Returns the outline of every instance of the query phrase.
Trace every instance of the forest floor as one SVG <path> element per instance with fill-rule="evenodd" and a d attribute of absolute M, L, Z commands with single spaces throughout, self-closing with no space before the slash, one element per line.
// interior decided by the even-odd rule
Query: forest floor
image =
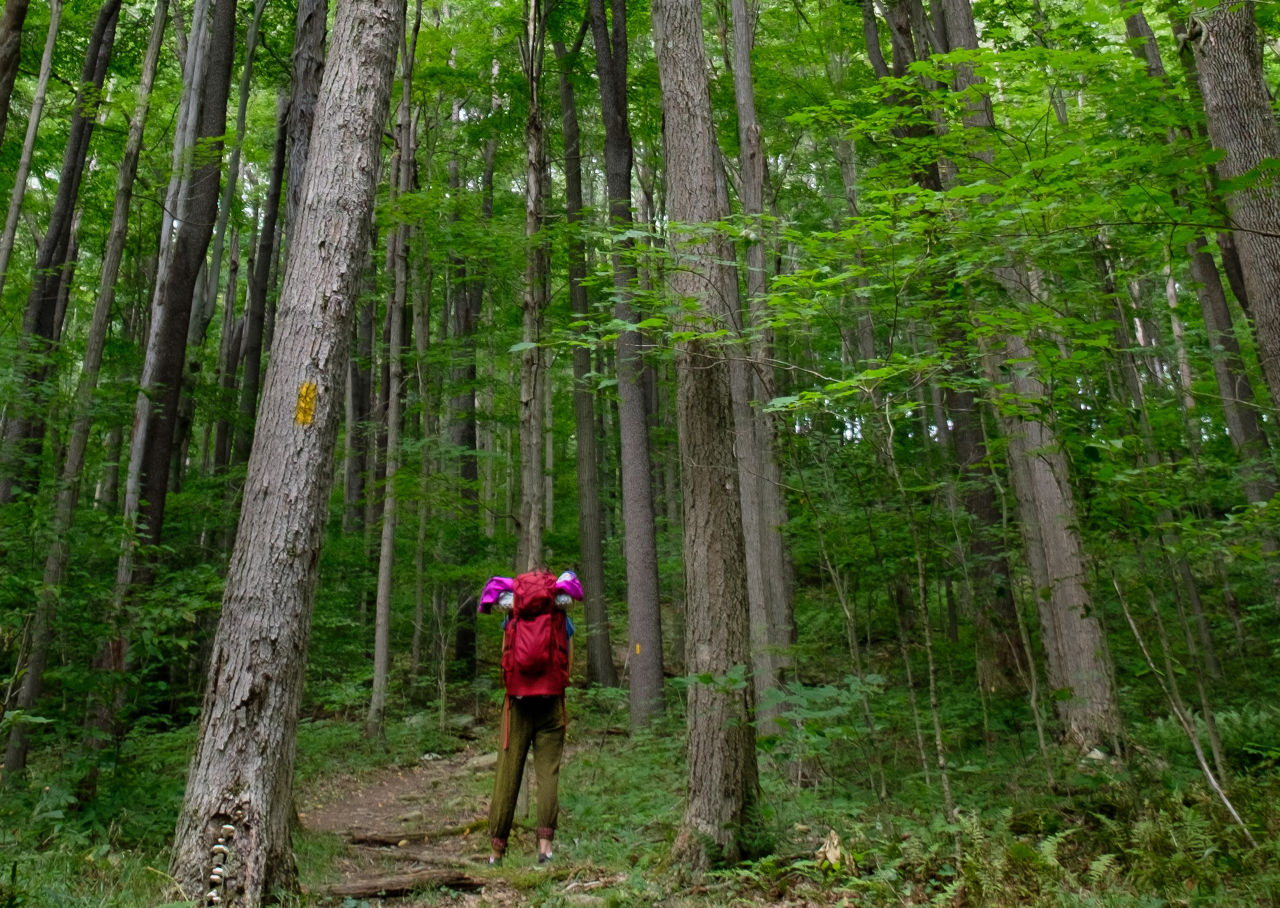
<path fill-rule="evenodd" d="M 497 755 L 492 749 L 474 745 L 451 755 L 424 754 L 416 766 L 388 767 L 358 776 L 336 775 L 319 780 L 299 796 L 299 819 L 310 836 L 333 836 L 337 847 L 332 881 L 305 886 L 313 895 L 330 897 L 320 904 L 361 905 L 361 898 L 383 907 L 434 904 L 477 906 L 523 905 L 546 902 L 549 887 L 556 890 L 556 902 L 587 905 L 604 903 L 591 893 L 621 879 L 575 864 L 560 852 L 550 865 L 536 865 L 533 830 L 518 824 L 513 830 L 507 858 L 500 867 L 490 867 L 487 828 L 488 788 Z"/>

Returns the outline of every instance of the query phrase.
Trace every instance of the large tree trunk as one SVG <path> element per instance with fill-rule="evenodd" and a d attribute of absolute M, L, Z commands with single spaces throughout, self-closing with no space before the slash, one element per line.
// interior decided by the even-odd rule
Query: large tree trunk
<path fill-rule="evenodd" d="M 1010 376 L 1002 421 L 1007 442 L 1011 483 L 1018 503 L 1019 524 L 1036 597 L 1051 689 L 1067 741 L 1084 752 L 1100 743 L 1115 745 L 1121 732 L 1109 654 L 1099 620 L 1093 612 L 1067 460 L 1052 428 L 1040 414 L 1048 399 L 1046 388 L 1031 369 L 1031 351 L 1020 337 L 1008 337 L 999 368 Z"/>
<path fill-rule="evenodd" d="M 21 56 L 21 39 L 22 29 L 29 5 L 29 0 L 7 0 L 0 21 L 0 142 L 3 141 L 12 91 L 15 83 Z"/>
<path fill-rule="evenodd" d="M 179 207 L 182 213 L 167 269 L 163 270 L 156 292 L 131 445 L 129 487 L 126 493 L 126 520 L 138 513 L 147 540 L 157 545 L 161 541 L 176 418 L 181 391 L 188 325 L 198 277 L 201 272 L 216 218 L 220 180 L 222 137 L 226 131 L 226 111 L 235 45 L 235 4 L 229 0 L 216 0 L 211 24 L 207 66 L 203 76 L 197 138 L 209 155 L 191 175 Z M 127 584 L 132 570 L 117 578 Z"/>
<path fill-rule="evenodd" d="M 1270 160 L 1280 158 L 1280 134 L 1262 69 L 1261 49 L 1252 0 L 1221 0 L 1217 8 L 1192 21 L 1186 36 L 1194 50 L 1210 139 L 1223 156 L 1216 166 L 1222 180 L 1238 181 Z M 1225 196 L 1243 269 L 1243 279 L 1251 310 L 1263 375 L 1271 393 L 1272 412 L 1280 407 L 1280 190 L 1273 178 L 1261 173 L 1257 179 Z"/>
<path fill-rule="evenodd" d="M 4 462 L 0 467 L 0 505 L 11 500 L 15 484 L 32 492 L 39 470 L 34 468 L 43 439 L 51 367 L 47 357 L 62 330 L 58 300 L 65 269 L 70 268 L 74 215 L 97 113 L 97 106 L 113 45 L 121 0 L 107 0 L 99 11 L 86 52 L 57 186 L 57 192 L 44 236 L 36 251 L 34 275 L 19 339 L 20 401 L 8 409 L 2 443 Z M 14 198 L 19 198 L 16 184 Z"/>
<path fill-rule="evenodd" d="M 160 543 L 184 363 L 187 328 L 195 286 L 216 218 L 222 142 L 235 44 L 235 3 L 225 0 L 216 4 L 210 26 L 209 54 L 197 94 L 205 98 L 195 128 L 209 153 L 188 181 L 178 181 L 183 190 L 176 206 L 176 235 L 166 252 L 169 214 L 162 218 L 161 252 L 144 362 L 134 414 L 122 513 L 125 535 L 117 562 L 112 602 L 107 618 L 110 628 L 94 660 L 94 669 L 116 673 L 124 672 L 128 650 L 127 629 L 116 624 L 123 614 L 125 602 L 138 579 L 146 580 L 150 565 L 140 578 L 136 572 L 138 543 Z M 112 697 L 95 697 L 86 720 L 102 732 L 99 739 L 114 731 L 116 688 Z M 188 64 L 192 64 L 206 27 L 198 16 L 193 22 Z M 175 137 L 175 158 L 180 158 L 177 145 L 186 141 L 180 131 Z"/>
<path fill-rule="evenodd" d="M 279 309 L 279 328 L 264 388 L 260 422 L 248 467 L 240 527 L 228 574 L 197 741 L 175 839 L 171 873 L 187 894 L 204 893 L 212 849 L 226 824 L 234 827 L 222 890 L 242 905 L 257 906 L 277 891 L 294 892 L 298 882 L 290 841 L 295 737 L 323 527 L 348 354 L 347 346 L 380 167 L 380 145 L 403 14 L 399 0 L 351 0 L 340 4 L 334 32 L 334 52 L 318 100 L 313 163 L 308 169 L 302 207 L 288 256 Z"/>
<path fill-rule="evenodd" d="M 168 0 L 159 0 L 156 6 L 152 29 L 142 68 L 135 107 L 118 173 L 112 220 L 104 252 L 98 292 L 86 342 L 75 399 L 74 412 L 50 532 L 51 544 L 45 563 L 43 578 L 28 634 L 27 661 L 15 703 L 17 709 L 26 711 L 35 706 L 41 693 L 59 597 L 70 560 L 69 533 L 73 523 L 82 483 L 82 474 L 92 422 L 92 399 L 98 381 L 127 231 L 128 215 L 147 113 L 165 27 Z M 27 740 L 23 723 L 14 724 L 6 747 L 4 776 L 11 779 L 26 768 Z"/>
<path fill-rule="evenodd" d="M 521 498 L 516 563 L 517 571 L 526 571 L 542 564 L 547 515 L 543 474 L 544 395 L 551 393 L 547 354 L 542 347 L 545 311 L 549 301 L 550 253 L 544 226 L 548 176 L 543 115 L 540 100 L 546 29 L 546 0 L 525 0 L 525 31 L 521 49 L 529 108 L 525 124 L 526 152 L 525 234 L 527 244 L 522 307 L 522 341 L 527 345 L 521 354 L 520 408 Z"/>
<path fill-rule="evenodd" d="M 627 589 L 631 725 L 641 727 L 663 712 L 663 655 L 656 531 L 651 475 L 652 461 L 643 384 L 642 336 L 636 330 L 625 330 L 619 334 L 617 354 L 619 446 L 624 559 L 627 572 Z M 605 166 L 611 228 L 618 238 L 613 242 L 612 260 L 616 320 L 628 325 L 636 321 L 632 308 L 636 271 L 630 255 L 634 242 L 625 236 L 632 226 L 631 195 L 632 144 L 627 109 L 627 40 L 625 0 L 613 0 L 607 17 L 603 0 L 588 0 L 605 134 Z"/>
<path fill-rule="evenodd" d="M 794 636 L 790 577 L 781 528 L 787 517 L 781 491 L 781 471 L 776 457 L 773 418 L 762 409 L 773 397 L 772 332 L 762 328 L 767 287 L 764 236 L 764 191 L 766 164 L 761 129 L 756 113 L 751 57 L 755 34 L 755 19 L 745 0 L 730 0 L 733 32 L 733 79 L 737 109 L 741 178 L 741 201 L 750 239 L 746 242 L 747 300 L 741 326 L 745 350 L 733 359 L 734 411 L 738 435 L 739 477 L 742 500 L 748 595 L 751 615 L 751 650 L 757 704 L 766 703 L 765 692 L 779 688 L 789 661 L 788 651 Z M 776 698 L 772 707 L 759 706 L 758 722 L 772 727 L 783 707 Z"/>
<path fill-rule="evenodd" d="M 751 684 L 727 681 L 732 670 L 751 667 L 741 514 L 727 351 L 714 339 L 701 336 L 680 343 L 676 351 L 678 428 L 684 492 L 684 552 L 687 603 L 686 650 L 687 672 L 715 680 L 691 685 L 688 694 L 688 776 L 686 809 L 673 849 L 674 861 L 704 871 L 716 860 L 733 862 L 744 856 L 744 836 L 758 792 Z M 668 213 L 673 224 L 697 225 L 717 223 L 727 214 L 713 126 L 703 38 L 700 0 L 659 0 L 651 7 L 663 104 L 663 136 L 668 166 Z M 731 247 L 722 240 L 674 234 L 670 242 L 675 265 L 669 277 L 670 292 L 680 306 L 694 306 L 682 328 L 701 333 L 729 327 L 736 313 L 738 294 Z"/>
<path fill-rule="evenodd" d="M 573 392 L 576 444 L 578 489 L 579 571 L 584 589 L 585 632 L 589 679 L 595 683 L 616 687 L 618 679 L 612 656 L 608 618 L 604 596 L 603 522 L 600 495 L 598 442 L 595 424 L 596 393 L 587 376 L 590 371 L 590 348 L 582 345 L 575 347 L 573 356 L 574 388 Z M 577 58 L 584 31 L 570 55 L 560 40 L 553 42 L 560 68 L 559 83 L 564 142 L 566 215 L 571 231 L 569 239 L 569 291 L 572 311 L 579 320 L 586 322 L 591 314 L 585 282 L 587 270 L 585 245 L 579 232 L 582 221 L 582 182 L 580 132 L 575 94 L 570 76 L 570 61 Z"/>

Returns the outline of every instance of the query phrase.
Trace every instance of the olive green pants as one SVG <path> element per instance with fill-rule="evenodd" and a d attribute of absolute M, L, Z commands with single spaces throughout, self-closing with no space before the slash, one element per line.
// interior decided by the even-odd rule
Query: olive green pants
<path fill-rule="evenodd" d="M 536 785 L 538 838 L 551 840 L 554 836 L 558 812 L 558 779 L 566 732 L 564 697 L 540 696 L 518 698 L 507 696 L 505 705 L 504 725 L 501 733 L 493 794 L 489 816 L 489 829 L 492 847 L 499 853 L 504 852 L 513 821 L 527 753 L 532 746 Z"/>

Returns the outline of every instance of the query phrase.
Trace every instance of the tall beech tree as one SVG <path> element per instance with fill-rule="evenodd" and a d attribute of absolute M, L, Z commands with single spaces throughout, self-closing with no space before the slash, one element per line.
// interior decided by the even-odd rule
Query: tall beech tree
<path fill-rule="evenodd" d="M 527 571 L 541 564 L 544 557 L 544 537 L 549 524 L 543 466 L 546 398 L 552 381 L 545 347 L 545 317 L 550 295 L 550 254 L 545 222 L 549 179 L 544 118 L 541 97 L 547 30 L 547 0 L 524 0 L 524 32 L 520 42 L 527 106 L 525 123 L 526 161 L 525 191 L 526 257 L 522 303 L 523 330 L 521 359 L 520 436 L 521 492 L 519 516 L 519 543 L 516 556 L 517 571 Z"/>
<path fill-rule="evenodd" d="M 1114 747 L 1121 735 L 1113 672 L 1106 641 L 1093 604 L 1068 462 L 1056 431 L 1042 414 L 1048 396 L 1044 382 L 1034 371 L 1032 350 L 1022 336 L 1008 334 L 993 366 L 1008 383 L 996 402 L 1008 448 L 1008 469 L 1018 508 L 1019 528 L 1037 602 L 1049 683 L 1056 693 L 1055 705 L 1067 741 L 1085 753 L 1101 743 Z"/>
<path fill-rule="evenodd" d="M 579 572 L 584 592 L 585 631 L 589 679 L 603 685 L 616 686 L 619 681 L 613 661 L 604 592 L 603 517 L 600 496 L 598 440 L 596 434 L 596 391 L 589 377 L 591 352 L 584 342 L 573 350 L 573 399 L 577 456 L 579 557 Z M 570 228 L 568 275 L 572 311 L 585 323 L 591 317 L 586 280 L 586 245 L 580 230 L 583 226 L 582 159 L 576 94 L 573 82 L 572 62 L 577 61 L 589 20 L 584 21 L 574 46 L 570 51 L 558 37 L 553 46 L 560 69 L 559 84 L 564 153 L 566 220 Z"/>
<path fill-rule="evenodd" d="M 229 0 L 216 0 L 209 23 L 208 61 L 200 82 L 196 142 L 202 148 L 189 179 L 185 181 L 168 265 L 163 267 L 156 287 L 130 452 L 130 472 L 125 509 L 126 522 L 138 517 L 146 539 L 157 544 L 161 541 L 171 465 L 171 453 L 181 393 L 188 325 L 197 284 L 215 225 L 220 184 L 221 156 L 235 45 L 235 4 Z M 122 558 L 116 583 L 126 587 L 132 576 L 131 553 Z"/>
<path fill-rule="evenodd" d="M 750 659 L 741 505 L 739 494 L 728 349 L 714 334 L 733 325 L 739 295 L 732 248 L 717 233 L 704 234 L 705 227 L 727 216 L 727 192 L 716 145 L 703 40 L 701 0 L 659 0 L 651 7 L 663 106 L 663 143 L 667 161 L 668 213 L 673 223 L 670 250 L 675 266 L 668 277 L 668 291 L 683 311 L 681 328 L 693 335 L 676 346 L 677 416 L 683 484 L 684 548 L 686 590 L 685 665 L 695 680 L 688 689 L 688 782 L 684 817 L 673 848 L 673 859 L 695 870 L 707 870 L 716 860 L 738 861 L 746 852 L 743 836 L 749 826 L 758 783 L 752 710 Z"/>
<path fill-rule="evenodd" d="M 1018 505 L 1024 554 L 1037 591 L 1037 605 L 1051 688 L 1063 694 L 1054 700 L 1067 740 L 1086 753 L 1101 742 L 1115 747 L 1121 735 L 1112 666 L 1105 638 L 1094 610 L 1069 467 L 1057 430 L 1047 409 L 1040 402 L 1049 399 L 1032 354 L 1030 340 L 1015 329 L 1005 332 L 998 367 L 1000 385 L 1007 376 L 1008 392 L 996 392 L 996 405 L 1008 445 L 1008 470 Z M 967 129 L 987 133 L 996 126 L 990 99 L 970 68 L 960 65 L 953 88 L 969 93 L 963 120 Z M 1038 291 L 1044 283 L 1033 268 L 1017 261 L 995 265 L 991 275 L 1020 306 L 1042 304 Z M 947 0 L 945 7 L 946 46 L 954 50 L 975 50 L 979 43 L 969 0 Z M 978 152 L 979 159 L 990 158 L 987 152 Z"/>
<path fill-rule="evenodd" d="M 738 436 L 739 481 L 741 490 L 748 594 L 751 613 L 751 651 L 760 720 L 772 723 L 781 713 L 781 700 L 765 701 L 765 692 L 778 689 L 789 660 L 787 653 L 794 636 L 789 572 L 782 532 L 786 511 L 774 435 L 774 417 L 762 409 L 776 396 L 772 369 L 772 332 L 765 324 L 766 289 L 764 201 L 767 162 L 756 107 L 752 57 L 756 27 L 756 12 L 743 0 L 732 0 L 730 6 L 733 40 L 733 80 L 738 126 L 741 202 L 745 224 L 746 304 L 735 322 L 744 350 L 732 359 L 735 425 Z"/>
<path fill-rule="evenodd" d="M 226 823 L 234 827 L 235 873 L 222 884 L 242 904 L 256 906 L 298 885 L 290 838 L 295 740 L 320 547 L 345 382 L 349 336 L 371 222 L 379 165 L 381 141 L 404 14 L 400 0 L 345 0 L 338 5 L 332 55 L 322 83 L 301 209 L 286 262 L 273 353 L 264 384 L 260 423 L 248 466 L 240 525 L 226 583 L 221 617 L 214 643 L 197 742 L 175 839 L 171 873 L 187 893 L 204 892 L 212 848 Z"/>
<path fill-rule="evenodd" d="M 635 241 L 628 234 L 632 227 L 632 173 L 633 149 L 627 98 L 628 46 L 625 0 L 614 0 L 607 11 L 603 0 L 589 0 L 588 9 L 594 45 L 604 131 L 605 177 L 611 233 L 611 258 L 615 317 L 624 325 L 617 340 L 619 471 L 627 586 L 631 720 L 634 727 L 645 724 L 663 711 L 662 685 L 663 669 L 657 545 L 652 478 L 653 467 L 644 389 L 643 335 L 634 326 L 633 300 L 637 275 L 631 256 Z"/>

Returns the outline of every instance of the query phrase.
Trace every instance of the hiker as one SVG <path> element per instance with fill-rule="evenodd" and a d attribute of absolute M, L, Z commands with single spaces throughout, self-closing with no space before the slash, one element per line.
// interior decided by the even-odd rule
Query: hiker
<path fill-rule="evenodd" d="M 583 597 L 580 583 L 575 573 L 567 570 L 558 577 L 543 569 L 510 578 L 494 577 L 486 583 L 478 610 L 487 614 L 496 606 L 507 613 L 503 623 L 504 634 L 501 663 L 505 690 L 502 728 L 489 821 L 491 847 L 490 864 L 499 864 L 505 854 L 528 750 L 532 747 L 537 793 L 537 863 L 550 862 L 558 812 L 558 778 L 566 731 L 565 691 L 571 670 L 574 627 L 566 612 L 570 603 Z"/>

